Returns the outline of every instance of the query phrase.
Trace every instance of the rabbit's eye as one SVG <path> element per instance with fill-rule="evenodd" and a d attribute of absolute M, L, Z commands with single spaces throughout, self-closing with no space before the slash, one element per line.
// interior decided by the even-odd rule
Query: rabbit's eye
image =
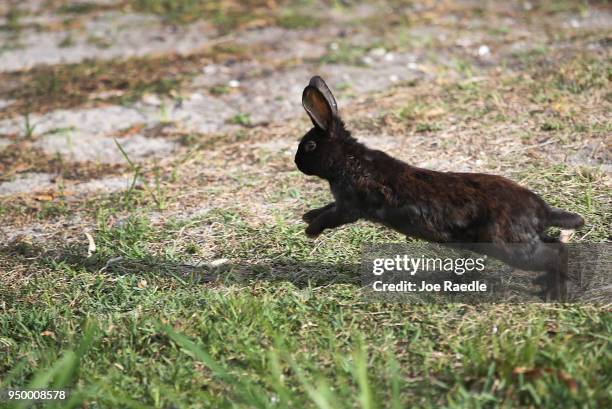
<path fill-rule="evenodd" d="M 316 149 L 317 145 L 315 141 L 307 141 L 305 145 L 305 150 L 306 152 L 310 152 Z"/>

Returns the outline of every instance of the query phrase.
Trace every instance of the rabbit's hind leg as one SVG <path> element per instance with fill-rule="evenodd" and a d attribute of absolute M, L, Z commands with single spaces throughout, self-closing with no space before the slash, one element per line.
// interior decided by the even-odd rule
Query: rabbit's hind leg
<path fill-rule="evenodd" d="M 556 239 L 548 238 L 543 238 L 543 240 L 536 248 L 532 256 L 532 262 L 536 270 L 545 271 L 545 275 L 535 280 L 536 283 L 544 284 L 545 289 L 542 294 L 546 301 L 557 301 L 562 302 L 567 299 L 568 259 L 568 252 L 564 245 Z"/>

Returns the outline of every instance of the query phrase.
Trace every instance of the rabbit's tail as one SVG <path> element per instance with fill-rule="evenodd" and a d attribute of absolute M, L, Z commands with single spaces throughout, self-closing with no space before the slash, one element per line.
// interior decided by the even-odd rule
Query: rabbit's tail
<path fill-rule="evenodd" d="M 557 208 L 551 207 L 549 215 L 549 225 L 567 229 L 575 229 L 580 227 L 584 225 L 584 221 L 583 217 L 577 214 L 562 210 Z"/>

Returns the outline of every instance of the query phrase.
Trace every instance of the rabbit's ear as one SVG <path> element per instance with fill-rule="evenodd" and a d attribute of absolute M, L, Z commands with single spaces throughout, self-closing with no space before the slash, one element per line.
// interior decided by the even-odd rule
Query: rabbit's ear
<path fill-rule="evenodd" d="M 331 91 L 325 82 L 321 77 L 317 75 L 312 77 L 309 83 L 309 85 L 314 87 L 318 89 L 322 93 L 324 97 L 331 109 L 333 115 L 338 115 L 338 110 L 336 101 Z"/>
<path fill-rule="evenodd" d="M 309 84 L 304 90 L 302 97 L 302 103 L 304 108 L 310 117 L 314 125 L 324 130 L 328 129 L 331 123 L 333 116 L 337 116 L 337 104 L 331 92 L 321 77 L 316 76 L 311 79 Z"/>

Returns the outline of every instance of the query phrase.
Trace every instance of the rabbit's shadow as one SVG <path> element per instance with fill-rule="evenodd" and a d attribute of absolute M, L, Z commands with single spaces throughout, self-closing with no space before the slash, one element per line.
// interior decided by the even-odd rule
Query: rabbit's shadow
<path fill-rule="evenodd" d="M 275 283 L 288 282 L 299 288 L 337 284 L 350 284 L 367 289 L 371 282 L 371 277 L 364 276 L 362 265 L 355 263 L 339 263 L 307 262 L 284 257 L 280 257 L 270 261 L 255 263 L 235 263 L 222 260 L 215 262 L 193 259 L 189 261 L 171 259 L 154 255 L 138 258 L 94 253 L 88 256 L 81 245 L 61 245 L 54 248 L 46 248 L 38 244 L 19 242 L 0 246 L 0 255 L 14 265 L 26 266 L 25 270 L 34 273 L 40 268 L 62 265 L 78 270 L 113 275 L 139 274 L 148 276 L 155 275 L 170 277 L 184 283 L 199 285 L 214 282 L 226 285 L 238 284 L 242 285 L 259 281 L 265 281 Z M 490 298 L 440 298 L 432 301 L 437 302 L 542 302 L 540 298 L 533 296 L 542 290 L 533 285 L 535 276 L 530 271 L 512 275 L 514 288 L 519 290 Z M 579 290 L 581 297 L 574 300 L 599 302 L 610 298 L 612 290 L 609 285 L 610 268 L 607 267 L 607 279 Z M 487 279 L 487 277 L 476 277 L 476 279 Z"/>
<path fill-rule="evenodd" d="M 60 264 L 76 270 L 83 269 L 89 272 L 116 275 L 141 274 L 173 277 L 180 281 L 198 284 L 213 282 L 220 282 L 226 284 L 241 284 L 252 281 L 289 282 L 300 288 L 312 285 L 323 285 L 337 283 L 360 284 L 359 264 L 305 262 L 285 257 L 266 262 L 255 263 L 211 262 L 195 259 L 187 261 L 181 260 L 174 260 L 161 256 L 154 255 L 138 258 L 115 255 L 104 255 L 95 253 L 88 256 L 81 245 L 70 245 L 46 248 L 38 244 L 21 242 L 8 244 L 0 247 L 0 255 L 8 256 L 13 264 L 28 265 L 28 270 L 35 270 L 36 266 L 46 267 Z"/>

